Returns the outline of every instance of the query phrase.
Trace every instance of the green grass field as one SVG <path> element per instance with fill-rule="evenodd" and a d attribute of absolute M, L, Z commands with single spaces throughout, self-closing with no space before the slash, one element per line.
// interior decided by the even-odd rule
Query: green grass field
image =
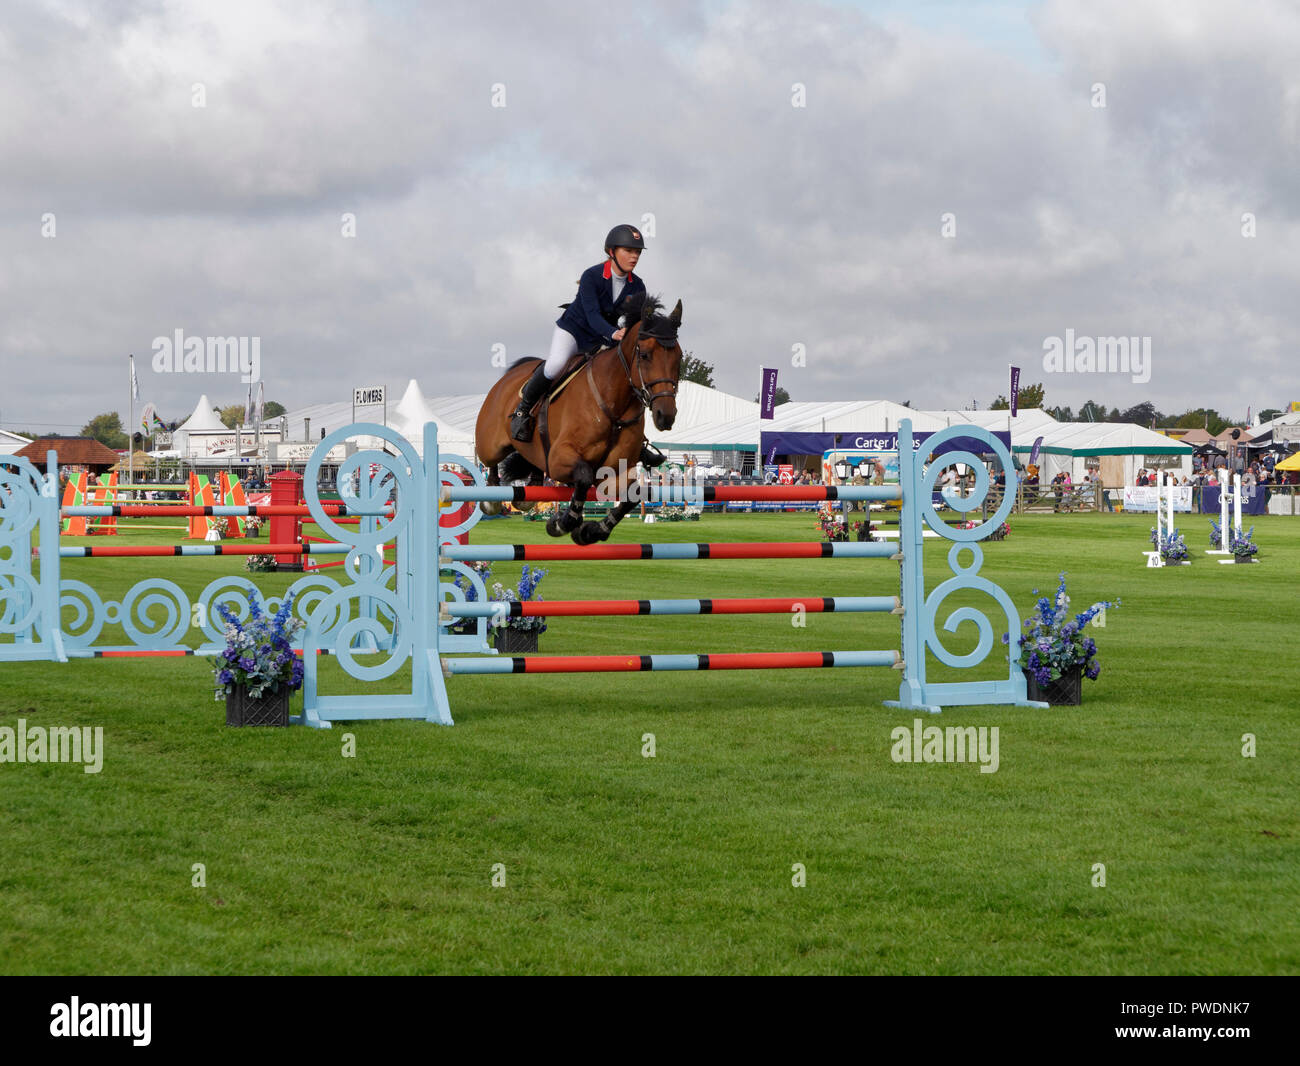
<path fill-rule="evenodd" d="M 1225 567 L 1206 557 L 1208 521 L 1182 519 L 1197 561 L 1190 568 L 1144 569 L 1148 516 L 1046 516 L 1015 519 L 1009 540 L 984 545 L 985 574 L 1008 590 L 1023 613 L 1068 570 L 1073 607 L 1123 597 L 1096 636 L 1103 670 L 1078 709 L 955 708 L 925 724 L 999 726 L 1001 766 L 893 763 L 889 731 L 915 717 L 880 705 L 897 694 L 898 674 L 890 670 L 449 678 L 455 728 L 408 722 L 336 725 L 333 731 L 227 729 L 204 660 L 100 660 L 0 666 L 0 725 L 102 725 L 106 755 L 99 775 L 72 765 L 1 764 L 0 966 L 6 973 L 633 973 L 1300 974 L 1300 730 L 1294 643 L 1300 622 L 1300 521 L 1257 519 L 1261 564 Z M 898 568 L 887 561 L 553 564 L 541 590 L 547 598 L 894 594 Z M 542 654 L 897 648 L 897 618 L 811 615 L 801 630 L 784 617 L 552 619 Z M 623 525 L 618 541 L 817 539 L 811 516 L 707 516 L 699 523 Z M 237 559 L 67 561 L 64 573 L 119 596 L 133 581 L 162 572 L 193 590 L 222 573 L 245 573 Z M 543 541 L 542 526 L 513 518 L 479 524 L 476 541 Z M 948 575 L 941 545 L 929 540 L 929 586 Z M 1256 737 L 1256 757 L 1242 757 L 1244 733 Z M 341 756 L 345 732 L 355 736 L 355 758 Z M 794 863 L 806 869 L 806 888 L 792 885 Z M 654 734 L 655 758 L 642 757 L 645 733 Z M 206 867 L 206 888 L 192 887 L 197 863 Z M 1094 864 L 1105 864 L 1106 887 L 1094 887 Z M 266 588 L 287 587 L 288 575 L 267 575 Z"/>

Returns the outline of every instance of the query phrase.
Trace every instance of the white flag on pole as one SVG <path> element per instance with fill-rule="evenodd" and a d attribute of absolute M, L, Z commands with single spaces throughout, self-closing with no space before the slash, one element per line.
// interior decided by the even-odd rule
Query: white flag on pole
<path fill-rule="evenodd" d="M 137 378 L 134 365 L 134 358 L 131 354 L 129 357 L 130 379 L 131 396 L 134 401 L 139 399 L 139 391 Z"/>

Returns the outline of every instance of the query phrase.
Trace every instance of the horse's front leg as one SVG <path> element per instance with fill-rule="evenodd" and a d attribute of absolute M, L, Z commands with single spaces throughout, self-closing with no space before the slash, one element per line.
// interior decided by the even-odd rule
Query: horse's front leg
<path fill-rule="evenodd" d="M 624 461 L 606 484 L 607 492 L 610 488 L 618 501 L 611 511 L 599 521 L 585 521 L 573 534 L 574 542 L 581 544 L 591 544 L 608 540 L 615 526 L 640 503 L 639 495 L 631 491 L 632 485 L 636 484 L 636 472 Z"/>
<path fill-rule="evenodd" d="M 595 475 L 590 465 L 584 460 L 579 460 L 573 465 L 570 483 L 573 488 L 573 494 L 565 510 L 554 515 L 547 521 L 546 528 L 548 534 L 553 537 L 560 537 L 579 529 L 582 525 L 584 504 L 595 480 Z M 575 532 L 574 540 L 580 543 L 584 543 L 578 540 Z"/>

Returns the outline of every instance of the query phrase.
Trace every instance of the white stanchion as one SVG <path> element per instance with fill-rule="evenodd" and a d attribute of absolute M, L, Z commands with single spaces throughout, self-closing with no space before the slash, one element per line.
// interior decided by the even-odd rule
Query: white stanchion
<path fill-rule="evenodd" d="M 1207 550 L 1206 554 L 1217 556 L 1231 556 L 1230 546 L 1232 531 L 1241 529 L 1241 475 L 1237 473 L 1230 474 L 1225 470 L 1220 482 L 1220 548 Z M 1229 526 L 1229 503 L 1231 499 L 1233 524 Z M 1222 563 L 1234 561 L 1230 558 L 1218 560 Z"/>

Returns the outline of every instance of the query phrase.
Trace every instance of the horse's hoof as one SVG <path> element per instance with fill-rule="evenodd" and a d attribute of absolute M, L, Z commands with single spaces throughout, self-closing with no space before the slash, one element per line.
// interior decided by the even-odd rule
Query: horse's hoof
<path fill-rule="evenodd" d="M 599 521 L 586 521 L 572 533 L 572 538 L 576 544 L 587 546 L 608 540 L 610 534 Z"/>
<path fill-rule="evenodd" d="M 565 531 L 558 521 L 557 517 L 550 517 L 546 523 L 546 531 L 549 536 L 554 537 L 561 537 L 565 535 Z"/>
<path fill-rule="evenodd" d="M 486 516 L 494 517 L 500 515 L 503 510 L 503 506 L 501 502 L 497 501 L 484 501 L 480 503 L 480 508 Z"/>

